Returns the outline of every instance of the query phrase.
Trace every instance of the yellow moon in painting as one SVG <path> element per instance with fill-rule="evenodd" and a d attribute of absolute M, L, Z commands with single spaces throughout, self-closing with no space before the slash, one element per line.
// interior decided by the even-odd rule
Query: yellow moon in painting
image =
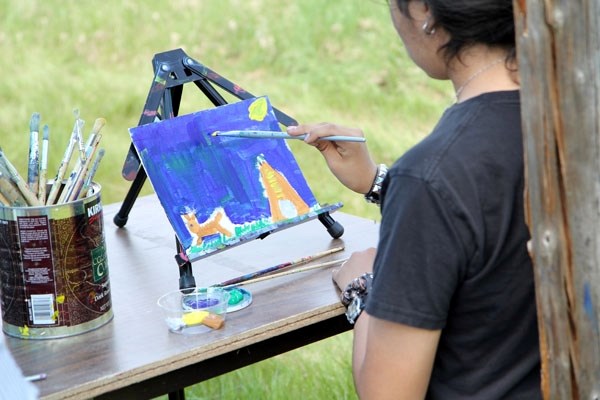
<path fill-rule="evenodd" d="M 268 107 L 267 105 L 267 101 L 265 97 L 261 97 L 251 103 L 248 109 L 249 113 L 249 118 L 252 120 L 263 121 L 266 116 Z"/>

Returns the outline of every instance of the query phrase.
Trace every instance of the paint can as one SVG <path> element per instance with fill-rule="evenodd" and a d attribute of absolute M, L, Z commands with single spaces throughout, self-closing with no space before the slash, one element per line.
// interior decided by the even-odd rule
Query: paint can
<path fill-rule="evenodd" d="M 33 207 L 10 207 L 0 206 L 0 294 L 3 331 L 8 335 L 25 339 L 47 339 L 71 336 L 95 329 L 109 322 L 113 316 L 111 306 L 109 277 L 104 235 L 103 216 L 100 194 L 101 186 L 93 182 L 90 194 L 85 198 L 63 204 Z"/>

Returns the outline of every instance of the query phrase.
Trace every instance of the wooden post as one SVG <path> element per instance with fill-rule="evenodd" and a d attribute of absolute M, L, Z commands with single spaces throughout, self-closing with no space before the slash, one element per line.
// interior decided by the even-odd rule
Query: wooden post
<path fill-rule="evenodd" d="M 526 177 L 526 213 L 532 236 L 530 250 L 534 263 L 542 360 L 542 388 L 545 399 L 600 399 L 600 79 L 600 1 L 514 0 L 517 44 L 520 73 Z"/>

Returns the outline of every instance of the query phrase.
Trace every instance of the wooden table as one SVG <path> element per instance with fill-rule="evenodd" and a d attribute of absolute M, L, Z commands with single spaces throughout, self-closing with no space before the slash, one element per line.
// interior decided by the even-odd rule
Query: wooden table
<path fill-rule="evenodd" d="M 248 308 L 227 314 L 225 328 L 189 337 L 169 332 L 156 304 L 157 299 L 166 292 L 178 289 L 179 272 L 175 260 L 175 237 L 155 195 L 138 198 L 125 228 L 118 228 L 111 222 L 119 207 L 118 203 L 104 207 L 104 221 L 114 319 L 92 331 L 60 339 L 40 340 L 25 340 L 6 336 L 7 345 L 26 376 L 46 372 L 47 379 L 36 383 L 42 399 L 138 399 L 155 397 L 167 393 L 182 393 L 182 388 L 351 329 L 345 318 L 338 294 L 331 280 L 331 269 L 319 269 L 277 278 L 247 286 L 253 296 L 253 302 Z M 340 246 L 345 246 L 345 251 L 320 259 L 326 261 L 348 257 L 351 252 L 376 245 L 379 226 L 375 222 L 336 211 L 331 215 L 345 227 L 345 234 L 339 239 L 332 239 L 320 222 L 315 219 L 210 256 L 192 263 L 197 286 L 207 286 L 227 279 Z"/>

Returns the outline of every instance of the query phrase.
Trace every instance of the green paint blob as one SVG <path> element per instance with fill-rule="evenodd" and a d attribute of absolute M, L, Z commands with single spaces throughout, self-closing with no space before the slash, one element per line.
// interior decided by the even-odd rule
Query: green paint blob
<path fill-rule="evenodd" d="M 243 300 L 244 296 L 242 292 L 238 289 L 231 289 L 229 292 L 230 296 L 229 298 L 228 305 L 235 305 L 239 303 Z"/>

